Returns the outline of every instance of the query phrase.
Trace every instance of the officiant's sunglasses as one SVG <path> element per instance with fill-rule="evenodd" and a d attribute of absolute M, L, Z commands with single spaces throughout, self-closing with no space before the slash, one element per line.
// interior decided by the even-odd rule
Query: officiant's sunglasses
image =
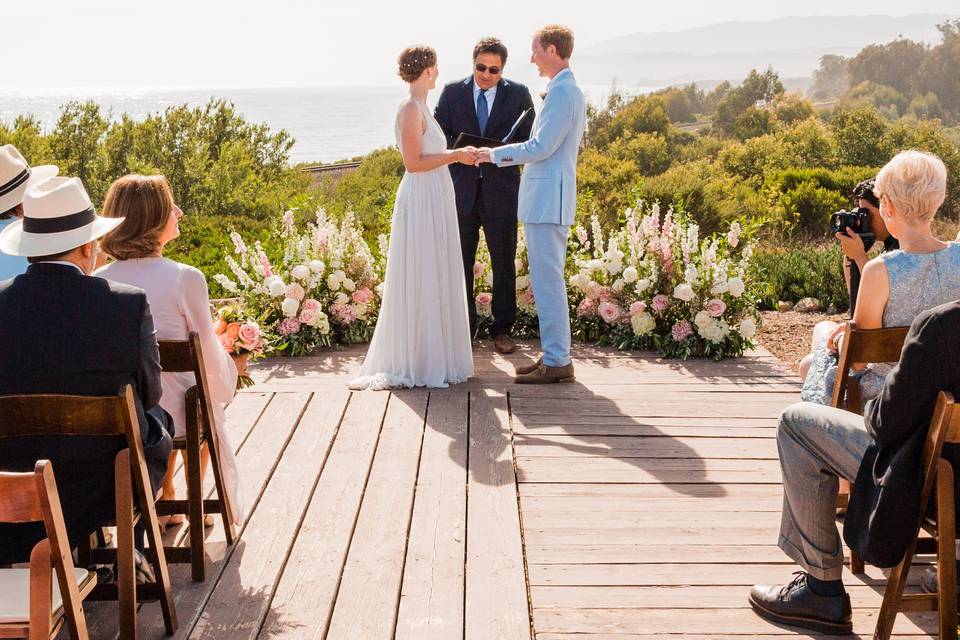
<path fill-rule="evenodd" d="M 492 75 L 499 75 L 501 71 L 501 67 L 496 66 L 492 66 L 488 67 L 482 63 L 477 63 L 475 66 L 476 71 L 481 73 L 488 72 Z"/>

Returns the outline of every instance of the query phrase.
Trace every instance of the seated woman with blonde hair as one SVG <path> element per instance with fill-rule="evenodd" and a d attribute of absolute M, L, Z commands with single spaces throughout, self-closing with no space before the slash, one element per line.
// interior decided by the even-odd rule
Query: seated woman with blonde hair
<path fill-rule="evenodd" d="M 960 298 L 960 243 L 942 241 L 934 237 L 931 228 L 932 222 L 946 195 L 947 170 L 943 162 L 933 154 L 910 150 L 898 154 L 877 174 L 875 192 L 880 201 L 880 215 L 892 235 L 899 239 L 900 249 L 884 253 L 869 261 L 863 270 L 857 304 L 853 319 L 857 327 L 863 329 L 910 326 L 917 315 L 926 310 Z M 804 381 L 801 399 L 829 405 L 837 369 L 836 364 L 844 325 L 824 321 L 814 329 L 813 351 L 801 361 L 800 373 Z M 853 366 L 859 380 L 864 402 L 880 393 L 887 373 L 893 368 L 893 362 Z"/>
<path fill-rule="evenodd" d="M 146 292 L 158 340 L 185 340 L 190 332 L 197 332 L 200 339 L 214 413 L 213 419 L 219 442 L 218 460 L 226 488 L 226 502 L 235 523 L 242 522 L 244 513 L 239 499 L 236 458 L 225 429 L 225 407 L 234 397 L 238 376 L 235 364 L 220 344 L 212 323 L 207 283 L 202 273 L 195 268 L 163 257 L 164 247 L 180 235 L 178 223 L 183 213 L 175 203 L 170 185 L 163 176 L 127 175 L 113 182 L 107 193 L 101 214 L 106 217 L 124 217 L 125 221 L 101 240 L 101 250 L 115 260 L 96 270 L 94 275 L 139 287 Z M 173 416 L 177 438 L 185 434 L 185 391 L 196 384 L 193 373 L 161 373 L 163 393 L 159 404 Z M 173 452 L 163 487 L 163 499 L 175 499 L 173 478 L 176 452 Z M 205 472 L 209 459 L 209 451 L 205 446 L 202 451 L 201 469 Z M 184 516 L 172 516 L 168 523 L 181 523 Z M 208 515 L 206 525 L 212 524 L 212 518 Z"/>

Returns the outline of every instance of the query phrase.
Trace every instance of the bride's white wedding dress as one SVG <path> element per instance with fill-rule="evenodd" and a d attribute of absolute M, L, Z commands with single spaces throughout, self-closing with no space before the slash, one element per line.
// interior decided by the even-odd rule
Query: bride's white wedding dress
<path fill-rule="evenodd" d="M 453 182 L 446 165 L 429 171 L 405 173 L 398 188 L 392 219 L 389 250 L 382 303 L 375 331 L 358 377 L 349 383 L 351 389 L 381 389 L 418 386 L 441 387 L 466 381 L 473 373 L 472 351 Z M 446 152 L 446 137 L 424 103 L 413 100 L 421 109 L 426 125 L 422 140 L 422 154 L 438 154 Z M 396 131 L 397 145 L 402 146 L 398 116 Z"/>

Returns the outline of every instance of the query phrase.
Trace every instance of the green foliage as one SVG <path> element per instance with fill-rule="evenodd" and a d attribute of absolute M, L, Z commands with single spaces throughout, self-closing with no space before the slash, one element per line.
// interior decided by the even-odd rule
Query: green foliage
<path fill-rule="evenodd" d="M 843 106 L 833 112 L 830 124 L 837 146 L 839 163 L 844 165 L 865 166 L 883 166 L 892 156 L 891 149 L 884 139 L 884 135 L 888 126 L 886 121 L 873 106 L 855 108 Z"/>
<path fill-rule="evenodd" d="M 587 138 L 591 145 L 604 150 L 617 139 L 631 134 L 654 133 L 666 136 L 670 127 L 670 119 L 667 114 L 666 104 L 663 96 L 640 96 L 622 105 L 612 99 L 606 111 L 593 113 L 588 125 Z"/>
<path fill-rule="evenodd" d="M 817 297 L 826 308 L 832 305 L 839 311 L 847 310 L 849 301 L 843 274 L 842 263 L 843 253 L 836 243 L 825 246 L 810 245 L 793 247 L 761 247 L 754 254 L 752 267 L 756 281 L 768 283 L 768 287 L 762 298 L 762 308 L 775 310 L 778 300 L 795 302 L 804 297 Z"/>
<path fill-rule="evenodd" d="M 845 95 L 849 88 L 849 79 L 847 71 L 847 59 L 841 56 L 833 54 L 821 56 L 818 69 L 814 71 L 814 82 L 810 94 L 812 99 L 823 100 Z"/>
<path fill-rule="evenodd" d="M 784 88 L 776 72 L 771 68 L 761 74 L 753 69 L 740 86 L 728 91 L 719 102 L 714 120 L 714 126 L 723 133 L 729 135 L 736 135 L 738 121 L 748 109 L 770 102 L 784 92 Z"/>

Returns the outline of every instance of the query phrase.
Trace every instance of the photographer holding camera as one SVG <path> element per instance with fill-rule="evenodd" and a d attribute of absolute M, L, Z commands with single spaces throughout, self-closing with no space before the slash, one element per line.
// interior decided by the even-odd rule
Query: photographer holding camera
<path fill-rule="evenodd" d="M 861 181 L 853 190 L 857 208 L 851 212 L 841 211 L 831 216 L 831 225 L 845 255 L 843 267 L 850 302 L 849 306 L 850 317 L 854 314 L 862 271 L 869 259 L 867 253 L 876 241 L 883 242 L 882 253 L 899 248 L 899 242 L 890 233 L 879 211 L 880 203 L 875 191 L 875 178 Z"/>

